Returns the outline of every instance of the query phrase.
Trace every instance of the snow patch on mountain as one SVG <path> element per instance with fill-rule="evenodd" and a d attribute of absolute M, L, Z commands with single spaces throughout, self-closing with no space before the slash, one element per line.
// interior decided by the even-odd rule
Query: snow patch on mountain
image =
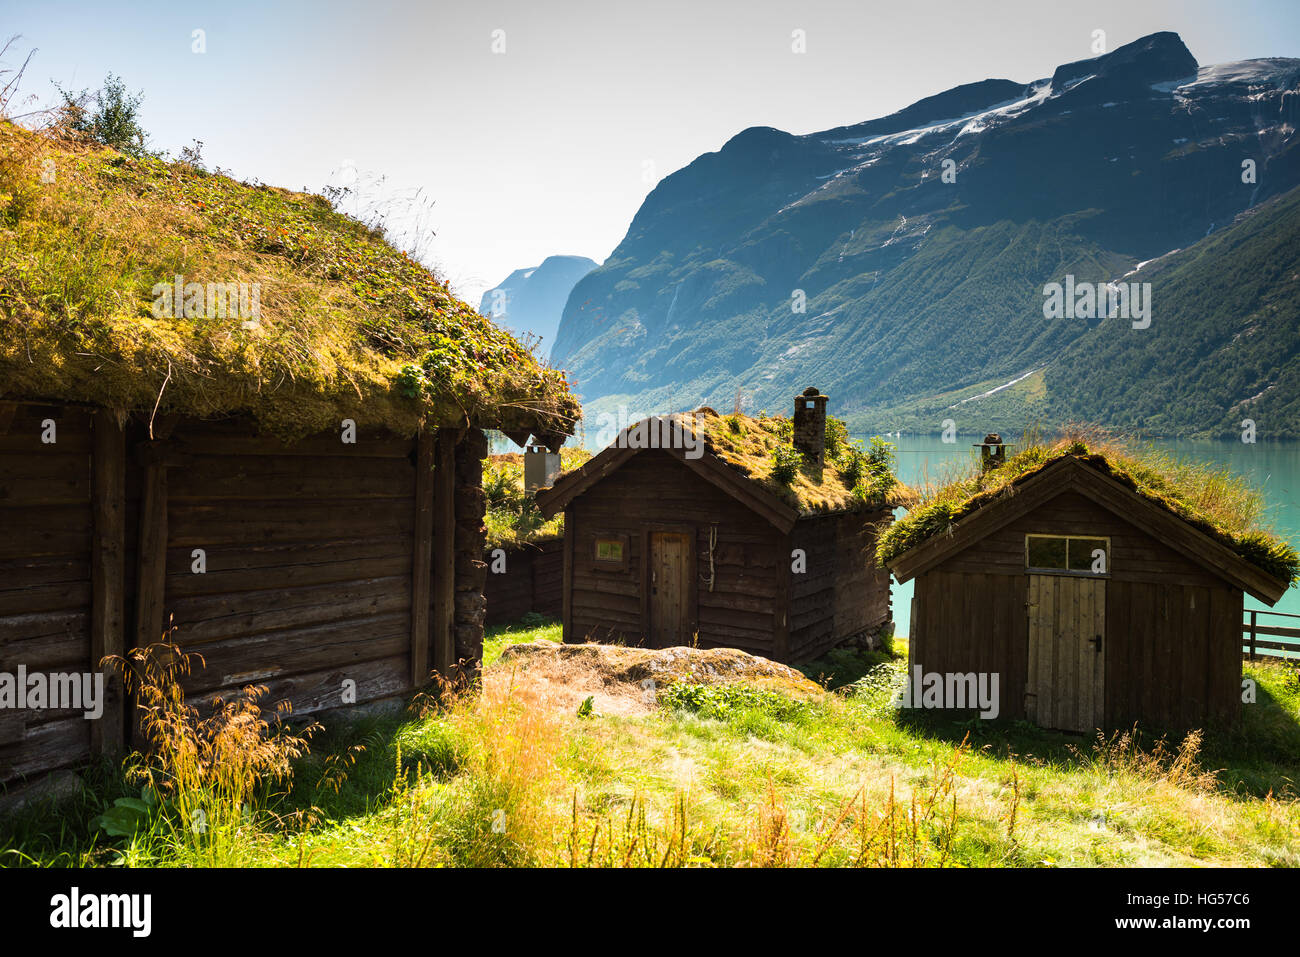
<path fill-rule="evenodd" d="M 1191 90 L 1197 88 L 1206 89 L 1216 86 L 1232 84 L 1243 84 L 1249 86 L 1271 86 L 1275 89 L 1282 89 L 1288 86 L 1300 71 L 1300 59 L 1288 58 L 1261 58 L 1200 67 L 1195 75 L 1176 80 L 1151 84 L 1151 89 L 1160 92 Z"/>

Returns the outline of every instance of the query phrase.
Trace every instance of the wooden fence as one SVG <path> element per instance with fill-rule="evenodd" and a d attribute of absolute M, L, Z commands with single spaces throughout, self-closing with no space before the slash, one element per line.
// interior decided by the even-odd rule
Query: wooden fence
<path fill-rule="evenodd" d="M 1243 625 L 1244 644 L 1243 655 L 1252 660 L 1262 657 L 1273 657 L 1300 661 L 1300 619 L 1300 615 L 1260 610 L 1246 610 Z M 1275 618 L 1284 621 L 1274 622 Z"/>

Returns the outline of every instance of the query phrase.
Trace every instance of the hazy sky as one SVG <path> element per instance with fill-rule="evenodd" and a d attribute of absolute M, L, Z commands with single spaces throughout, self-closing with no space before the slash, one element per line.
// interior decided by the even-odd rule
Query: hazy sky
<path fill-rule="evenodd" d="M 195 138 L 203 141 L 206 162 L 276 185 L 317 189 L 358 169 L 363 183 L 382 173 L 389 189 L 433 198 L 431 261 L 471 303 L 510 272 L 559 252 L 607 258 L 655 181 L 752 125 L 766 125 L 801 134 L 879 116 L 960 83 L 998 76 L 1026 82 L 1049 75 L 1058 64 L 1090 56 L 1093 30 L 1105 30 L 1108 50 L 1158 30 L 1177 30 L 1201 64 L 1265 56 L 1300 56 L 1300 2 L 1176 2 L 892 2 L 653 0 L 480 0 L 476 2 L 143 2 L 0 0 L 0 32 L 23 36 L 19 50 L 37 49 L 23 89 L 49 100 L 51 78 L 69 87 L 97 86 L 109 70 L 146 94 L 142 119 L 156 146 L 176 152 Z M 806 53 L 792 52 L 794 30 L 805 31 Z M 194 30 L 204 30 L 206 53 L 192 52 Z M 504 52 L 494 52 L 494 31 L 504 31 Z"/>

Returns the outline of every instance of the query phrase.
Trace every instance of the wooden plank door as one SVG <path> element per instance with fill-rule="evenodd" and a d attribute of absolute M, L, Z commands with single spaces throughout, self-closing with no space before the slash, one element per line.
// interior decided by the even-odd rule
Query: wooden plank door
<path fill-rule="evenodd" d="M 650 532 L 649 567 L 649 622 L 648 631 L 651 647 L 663 648 L 686 643 L 686 626 L 688 621 L 689 563 L 689 537 L 683 532 Z"/>
<path fill-rule="evenodd" d="M 1104 716 L 1105 635 L 1105 580 L 1057 575 L 1030 575 L 1028 610 L 1029 625 L 1028 674 L 1026 709 L 1029 719 L 1044 727 L 1088 733 L 1100 727 Z"/>

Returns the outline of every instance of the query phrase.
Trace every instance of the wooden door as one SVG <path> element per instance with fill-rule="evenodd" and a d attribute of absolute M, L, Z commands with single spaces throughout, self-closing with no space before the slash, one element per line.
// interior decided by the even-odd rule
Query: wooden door
<path fill-rule="evenodd" d="M 1104 714 L 1104 682 L 1106 649 L 1105 604 L 1105 580 L 1092 578 L 1054 575 L 1029 575 L 1028 627 L 1028 673 L 1026 710 L 1029 719 L 1044 727 L 1089 733 L 1101 726 Z"/>
<path fill-rule="evenodd" d="M 688 622 L 689 568 L 689 536 L 683 533 L 655 531 L 650 533 L 648 588 L 649 592 L 648 611 L 649 615 L 648 632 L 651 646 L 661 648 L 689 643 L 685 633 Z"/>

